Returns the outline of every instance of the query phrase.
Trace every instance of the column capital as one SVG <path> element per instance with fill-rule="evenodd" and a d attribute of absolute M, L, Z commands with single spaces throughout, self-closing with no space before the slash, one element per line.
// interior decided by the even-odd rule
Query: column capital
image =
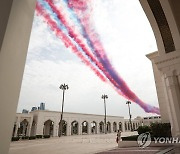
<path fill-rule="evenodd" d="M 171 76 L 170 74 L 169 76 L 165 76 L 166 81 L 165 79 L 166 85 L 169 89 L 170 88 L 176 86 L 178 86 L 178 83 L 177 76 L 173 75 Z"/>
<path fill-rule="evenodd" d="M 162 74 L 164 74 L 164 78 L 166 79 L 174 76 L 173 71 L 166 71 Z"/>

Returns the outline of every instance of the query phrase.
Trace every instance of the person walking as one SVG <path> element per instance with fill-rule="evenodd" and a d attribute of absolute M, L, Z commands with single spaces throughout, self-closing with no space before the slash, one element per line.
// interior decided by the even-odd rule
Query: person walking
<path fill-rule="evenodd" d="M 116 140 L 117 144 L 121 139 L 121 132 L 122 131 L 118 130 Z"/>

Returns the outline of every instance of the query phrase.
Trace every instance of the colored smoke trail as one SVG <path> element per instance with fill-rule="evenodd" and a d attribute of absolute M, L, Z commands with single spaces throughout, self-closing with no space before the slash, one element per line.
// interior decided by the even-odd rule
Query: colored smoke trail
<path fill-rule="evenodd" d="M 68 33 L 69 36 L 81 47 L 83 51 L 86 55 L 91 61 L 93 63 L 95 63 L 96 67 L 97 65 L 99 69 L 102 70 L 103 70 L 101 63 L 98 62 L 96 58 L 97 57 L 94 57 L 91 53 L 90 49 L 88 49 L 88 46 L 82 41 L 83 37 L 82 39 L 81 35 L 78 35 L 77 32 L 74 31 L 71 26 L 66 20 L 65 15 L 60 12 L 62 11 L 59 11 L 55 5 L 54 5 L 52 0 L 46 0 L 52 9 L 54 13 L 56 13 L 58 18 L 63 24 L 67 29 Z M 62 7 L 61 9 L 63 9 Z"/>
<path fill-rule="evenodd" d="M 93 61 L 95 61 L 95 63 L 100 69 L 104 71 L 104 67 L 103 69 L 102 66 L 103 65 L 99 64 L 99 62 L 93 57 L 92 56 L 90 53 L 89 54 L 87 49 L 82 47 L 82 42 L 78 41 L 80 40 L 75 40 L 77 41 L 77 44 L 78 42 L 80 46 L 84 49 L 87 56 L 89 56 L 89 58 Z M 76 36 L 76 35 L 72 33 L 72 29 L 70 35 L 71 37 L 76 39 Z M 119 90 L 118 89 L 118 93 L 122 95 L 121 91 Z M 97 76 L 99 74 L 100 74 L 97 70 L 96 71 Z M 65 20 L 64 18 L 61 22 L 63 21 L 64 24 Z M 101 81 L 102 79 L 101 75 L 98 76 L 101 78 Z M 44 4 L 42 0 L 41 3 L 42 1 L 42 6 Z M 112 80 L 111 78 L 111 82 L 115 82 Z M 58 13 L 57 10 L 54 12 Z M 47 8 L 47 5 L 44 6 Z M 65 25 L 67 26 L 67 22 Z M 110 76 L 109 77 L 110 79 Z M 104 80 L 105 82 L 105 79 Z"/>
<path fill-rule="evenodd" d="M 145 103 L 137 97 L 133 91 L 131 91 L 131 90 L 123 79 L 119 76 L 117 72 L 115 71 L 106 55 L 105 51 L 100 41 L 97 36 L 98 36 L 94 29 L 91 27 L 93 27 L 91 23 L 90 22 L 90 16 L 92 8 L 91 7 L 88 3 L 90 0 L 87 2 L 88 1 L 76 0 L 69 0 L 68 2 L 68 6 L 72 9 L 73 9 L 77 16 L 80 20 L 82 26 L 83 24 L 85 31 L 85 32 L 89 37 L 91 44 L 93 44 L 92 49 L 100 62 L 101 62 L 103 66 L 111 76 L 118 85 L 118 87 L 115 85 L 117 88 L 120 88 L 121 92 L 130 100 L 136 103 L 142 107 L 145 111 L 146 112 L 148 112 L 160 114 L 159 108 L 155 107 Z"/>
<path fill-rule="evenodd" d="M 119 94 L 141 106 L 146 112 L 157 113 L 155 114 L 160 114 L 159 109 L 156 107 L 149 105 L 145 103 L 136 96 L 127 85 L 125 81 L 121 78 L 111 64 L 101 43 L 96 32 L 93 27 L 93 25 L 90 21 L 91 17 L 90 18 L 90 13 L 92 9 L 90 5 L 91 0 L 85 0 L 87 1 L 79 0 L 63 0 L 67 2 L 67 3 L 71 12 L 74 12 L 74 16 L 79 23 L 81 29 L 81 33 L 80 34 L 72 28 L 73 26 L 68 23 L 66 19 L 67 18 L 58 7 L 58 10 L 52 1 L 53 0 L 46 0 L 49 5 L 53 11 L 57 16 L 57 17 L 65 27 L 68 33 L 67 35 L 62 32 L 61 27 L 58 27 L 56 23 L 52 20 L 46 11 L 39 4 L 37 7 L 38 13 L 43 16 L 45 20 L 50 27 L 53 32 L 54 30 L 57 36 L 57 37 L 61 38 L 66 47 L 71 47 L 71 48 L 76 55 L 80 58 L 81 58 L 84 63 L 88 66 L 104 81 L 110 81 L 113 86 L 118 93 Z M 82 51 L 78 50 L 73 41 L 75 41 L 77 44 L 82 50 Z M 95 64 L 98 68 L 99 69 L 95 68 L 93 64 Z M 87 41 L 87 45 L 84 40 L 85 38 Z M 85 56 L 80 52 L 84 51 L 82 52 L 86 55 Z M 70 36 L 73 40 L 69 39 Z"/>
<path fill-rule="evenodd" d="M 50 18 L 49 14 L 47 14 L 45 10 L 39 2 L 36 3 L 36 8 L 37 14 L 41 15 L 44 19 L 51 29 L 51 30 L 55 32 L 56 36 L 61 39 L 64 44 L 67 48 L 70 47 L 73 52 L 88 66 L 90 67 L 101 80 L 105 82 L 106 80 L 106 78 L 98 71 L 96 69 L 81 53 L 82 52 L 79 52 L 77 48 L 65 34 L 60 30 L 55 22 Z"/>
<path fill-rule="evenodd" d="M 52 10 L 56 15 L 57 13 L 57 16 L 63 25 L 67 28 L 68 34 L 71 38 L 73 38 L 76 43 L 81 47 L 83 51 L 90 60 L 90 61 L 96 65 L 109 80 L 110 81 L 111 81 L 110 83 L 117 86 L 112 77 L 107 73 L 105 69 L 99 61 L 92 55 L 90 50 L 86 44 L 80 40 L 81 39 L 79 38 L 84 39 L 80 37 L 82 36 L 76 33 L 79 33 L 77 32 L 71 28 L 71 26 L 66 19 L 64 14 L 62 14 L 62 9 L 63 9 L 62 7 L 60 12 L 54 4 L 52 0 L 46 0 L 47 2 L 50 6 Z M 119 89 L 117 89 L 118 93 L 124 96 Z"/>

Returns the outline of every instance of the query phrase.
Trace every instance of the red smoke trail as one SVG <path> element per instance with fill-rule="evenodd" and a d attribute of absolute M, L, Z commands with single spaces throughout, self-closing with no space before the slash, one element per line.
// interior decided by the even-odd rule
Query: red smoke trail
<path fill-rule="evenodd" d="M 87 1 L 85 1 L 73 0 L 73 2 L 69 0 L 69 3 L 68 3 L 70 7 L 74 7 L 73 8 L 78 15 L 79 17 L 81 16 L 80 20 L 86 31 L 89 35 L 88 35 L 90 38 L 90 40 L 93 44 L 95 48 L 96 52 L 98 52 L 99 53 L 101 58 L 105 58 L 108 59 L 105 52 L 103 51 L 105 51 L 98 39 L 98 37 L 96 33 L 92 33 L 94 32 L 88 28 L 93 26 L 89 26 L 90 24 L 88 23 L 90 18 L 90 13 L 83 12 L 83 13 L 80 11 L 86 11 L 88 6 L 86 5 L 88 4 Z M 111 76 L 105 69 L 101 63 L 100 65 L 98 61 L 97 63 L 95 58 L 94 60 L 87 52 L 88 52 L 84 47 L 83 49 L 87 54 L 103 72 L 106 77 L 108 78 L 112 85 L 113 85 L 117 88 L 114 89 L 121 95 L 127 98 L 121 91 L 120 93 L 119 85 L 115 82 Z M 60 11 L 59 11 L 53 7 L 52 6 L 52 4 L 50 5 L 52 8 L 58 16 L 61 21 L 61 16 L 63 18 L 63 17 L 62 13 L 60 16 Z M 69 29 L 70 29 L 70 27 L 66 25 L 66 22 L 63 24 Z M 74 40 L 80 45 L 78 40 Z M 70 36 L 74 36 L 71 32 Z M 66 19 L 62 19 L 62 21 L 66 21 L 65 20 Z M 68 30 L 73 32 L 72 28 L 71 30 L 70 30 Z M 46 0 L 49 1 L 53 1 L 51 0 Z"/>
<path fill-rule="evenodd" d="M 42 6 L 38 1 L 36 4 L 36 9 L 37 13 L 43 17 L 45 21 L 49 26 L 51 29 L 51 30 L 55 32 L 56 36 L 60 38 L 67 48 L 70 47 L 75 54 L 88 66 L 90 67 L 101 80 L 105 82 L 106 81 L 107 81 L 105 77 L 98 71 L 94 67 L 90 62 L 85 59 L 85 58 L 77 48 L 65 34 L 59 29 L 57 25 L 46 12 Z"/>
<path fill-rule="evenodd" d="M 84 29 L 93 45 L 93 47 L 97 57 L 105 68 L 107 69 L 107 71 L 116 83 L 114 86 L 118 85 L 118 86 L 123 94 L 125 95 L 125 97 L 141 106 L 146 112 L 150 112 L 160 114 L 159 108 L 155 107 L 152 106 L 145 103 L 136 96 L 134 92 L 133 93 L 125 82 L 118 74 L 114 69 L 112 66 L 105 53 L 105 51 L 99 39 L 98 40 L 98 36 L 95 32 L 93 28 L 92 24 L 90 24 L 90 8 L 92 11 L 92 8 L 88 6 L 88 2 L 87 1 L 79 0 L 69 0 L 68 2 L 68 6 L 74 10 L 80 20 L 81 24 L 82 26 L 83 24 Z M 112 84 L 114 84 L 113 82 Z"/>
<path fill-rule="evenodd" d="M 46 1 L 49 5 L 54 13 L 56 14 L 58 18 L 61 22 L 66 28 L 70 37 L 73 38 L 76 43 L 81 47 L 83 51 L 90 59 L 104 74 L 111 82 L 112 83 L 117 87 L 118 85 L 116 83 L 106 71 L 100 62 L 98 61 L 97 60 L 91 53 L 91 51 L 89 51 L 89 49 L 87 45 L 82 41 L 80 40 L 83 39 L 80 35 L 76 34 L 75 30 L 72 28 L 71 27 L 67 20 L 66 21 L 65 15 L 61 12 L 63 11 L 59 11 L 55 5 L 54 6 L 53 0 L 46 0 Z M 120 94 L 120 92 L 118 89 L 118 93 Z M 121 94 L 122 95 L 124 96 L 125 95 Z M 61 9 L 63 9 L 62 7 Z"/>
<path fill-rule="evenodd" d="M 64 14 L 63 14 L 57 9 L 52 0 L 46 0 L 55 14 L 56 14 L 58 18 L 64 25 L 68 31 L 69 36 L 74 39 L 75 42 L 81 47 L 84 52 L 95 64 L 100 70 L 103 70 L 102 66 L 103 67 L 91 53 L 88 48 L 88 46 L 82 41 L 83 37 L 82 39 L 81 36 L 77 34 L 75 34 L 77 33 L 73 31 L 76 31 L 72 28 L 71 27 L 68 22 L 67 22 Z"/>
<path fill-rule="evenodd" d="M 114 84 L 117 84 L 113 80 L 112 78 L 110 80 L 112 84 L 114 82 Z M 95 72 L 96 73 L 101 78 L 101 76 L 99 75 L 100 73 L 98 73 L 98 71 Z M 103 67 L 100 64 L 97 64 L 99 67 Z M 120 90 L 118 90 L 118 93 L 122 95 L 121 93 Z M 66 47 L 68 47 L 69 45 L 67 44 L 67 42 L 65 42 L 66 43 Z M 45 10 L 42 8 L 44 12 L 44 15 L 45 15 Z M 55 25 L 57 23 L 53 22 L 53 25 Z M 101 70 L 104 70 L 104 68 L 101 68 Z M 51 27 L 52 30 L 54 31 L 54 29 L 52 29 L 52 27 Z M 94 60 L 91 56 L 92 60 Z M 46 16 L 47 16 L 47 13 L 46 13 Z M 49 19 L 50 17 L 48 16 Z M 39 8 L 38 10 L 40 10 Z M 48 24 L 48 21 L 47 21 Z M 41 14 L 42 15 L 42 13 Z M 109 77 L 110 78 L 110 76 Z M 58 35 L 57 35 L 58 36 Z M 89 54 L 88 54 L 89 55 Z M 96 60 L 96 59 L 95 60 Z M 96 62 L 97 63 L 97 62 Z M 91 67 L 91 66 L 90 66 Z M 97 73 L 96 73 L 97 72 Z M 106 73 L 106 72 L 105 72 Z M 104 79 L 105 80 L 105 79 Z"/>

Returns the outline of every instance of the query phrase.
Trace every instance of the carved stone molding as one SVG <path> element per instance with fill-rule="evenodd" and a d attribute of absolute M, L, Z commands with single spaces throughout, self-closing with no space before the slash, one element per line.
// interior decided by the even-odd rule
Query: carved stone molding
<path fill-rule="evenodd" d="M 177 76 L 170 76 L 166 77 L 166 84 L 168 88 L 172 88 L 172 87 L 180 85 L 179 84 L 177 78 Z"/>
<path fill-rule="evenodd" d="M 180 55 L 167 59 L 163 60 L 155 63 L 156 65 L 164 63 L 175 60 L 180 58 Z"/>

